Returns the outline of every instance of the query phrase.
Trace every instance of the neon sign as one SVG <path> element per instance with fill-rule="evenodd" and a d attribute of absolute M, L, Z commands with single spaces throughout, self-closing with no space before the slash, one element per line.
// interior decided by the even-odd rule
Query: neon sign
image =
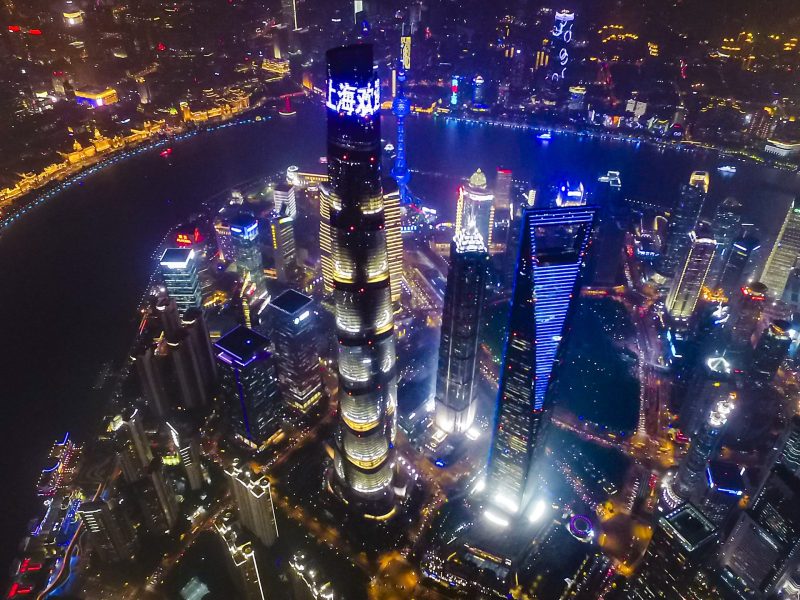
<path fill-rule="evenodd" d="M 329 79 L 326 106 L 332 110 L 350 116 L 370 117 L 380 110 L 380 82 L 377 78 L 363 87 L 358 87 L 348 82 L 335 82 Z"/>
<path fill-rule="evenodd" d="M 574 13 L 567 11 L 558 11 L 555 16 L 555 21 L 552 33 L 557 51 L 555 58 L 560 66 L 560 72 L 557 65 L 551 76 L 552 82 L 558 82 L 564 79 L 566 74 L 566 68 L 570 58 L 567 46 L 571 43 L 573 36 L 572 29 L 575 17 Z"/>

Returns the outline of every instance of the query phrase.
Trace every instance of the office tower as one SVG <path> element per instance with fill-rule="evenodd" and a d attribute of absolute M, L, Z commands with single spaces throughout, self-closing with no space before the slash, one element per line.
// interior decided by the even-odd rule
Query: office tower
<path fill-rule="evenodd" d="M 281 0 L 281 11 L 283 22 L 290 30 L 295 31 L 299 28 L 298 25 L 296 4 L 296 0 Z"/>
<path fill-rule="evenodd" d="M 258 222 L 252 214 L 244 212 L 240 212 L 230 220 L 230 226 L 233 242 L 234 258 L 245 289 L 252 290 L 249 294 L 257 298 L 266 291 L 266 287 L 261 250 L 259 246 L 259 229 Z"/>
<path fill-rule="evenodd" d="M 188 409 L 195 409 L 208 404 L 211 399 L 211 384 L 207 377 L 211 374 L 206 370 L 208 367 L 203 348 L 198 348 L 193 335 L 183 326 L 177 318 L 177 312 L 174 301 L 168 298 L 160 298 L 156 307 L 162 318 L 164 328 L 167 351 L 172 363 L 172 371 L 183 406 Z"/>
<path fill-rule="evenodd" d="M 389 264 L 384 215 L 384 198 L 381 188 L 380 83 L 374 72 L 371 45 L 356 45 L 333 49 L 327 52 L 328 87 L 328 165 L 330 185 L 335 314 L 339 351 L 338 361 L 340 418 L 335 464 L 338 482 L 351 505 L 364 503 L 365 513 L 375 516 L 393 511 L 393 486 L 392 447 L 396 424 L 396 385 L 394 336 Z M 354 107 L 351 101 L 351 89 L 360 100 Z"/>
<path fill-rule="evenodd" d="M 732 342 L 741 346 L 752 345 L 752 338 L 761 321 L 767 297 L 767 288 L 762 282 L 755 282 L 741 288 L 736 296 L 731 301 L 731 334 Z"/>
<path fill-rule="evenodd" d="M 203 478 L 200 448 L 198 437 L 185 431 L 181 431 L 167 421 L 167 426 L 174 446 L 174 450 L 178 455 L 185 472 L 189 488 L 193 491 L 199 490 L 203 485 Z"/>
<path fill-rule="evenodd" d="M 396 305 L 400 302 L 403 277 L 403 243 L 401 231 L 401 222 L 400 193 L 397 189 L 384 194 L 384 211 L 387 253 L 389 262 L 390 285 L 392 302 Z"/>
<path fill-rule="evenodd" d="M 800 207 L 797 201 L 793 201 L 789 208 L 773 247 L 767 260 L 760 280 L 766 285 L 772 297 L 778 298 L 782 296 L 787 279 L 791 270 L 795 266 L 800 253 Z"/>
<path fill-rule="evenodd" d="M 160 459 L 153 459 L 146 469 L 142 478 L 129 484 L 137 501 L 143 517 L 145 526 L 151 533 L 158 534 L 168 533 L 176 524 L 178 517 L 178 502 L 171 482 L 165 476 L 163 466 Z"/>
<path fill-rule="evenodd" d="M 690 382 L 683 399 L 678 405 L 678 419 L 677 424 L 681 431 L 690 437 L 694 436 L 708 416 L 710 410 L 718 401 L 727 400 L 730 392 L 734 389 L 735 383 L 732 377 L 732 373 L 734 369 L 729 357 L 714 355 L 707 359 Z"/>
<path fill-rule="evenodd" d="M 397 90 L 392 105 L 392 112 L 396 118 L 397 140 L 395 162 L 391 174 L 397 183 L 400 199 L 403 203 L 407 203 L 411 200 L 408 188 L 410 176 L 406 159 L 405 120 L 410 113 L 410 102 L 405 95 L 406 67 L 401 57 L 398 61 L 397 74 Z"/>
<path fill-rule="evenodd" d="M 789 427 L 782 437 L 780 454 L 778 459 L 778 463 L 782 464 L 792 473 L 796 476 L 800 473 L 800 415 L 793 415 L 790 421 Z"/>
<path fill-rule="evenodd" d="M 304 414 L 312 410 L 323 397 L 323 387 L 321 378 L 319 344 L 316 330 L 318 326 L 313 300 L 309 297 L 294 290 L 288 290 L 274 299 L 269 305 L 270 315 L 270 337 L 274 345 L 280 392 L 284 402 Z"/>
<path fill-rule="evenodd" d="M 696 229 L 689 234 L 690 245 L 688 254 L 681 268 L 678 273 L 666 301 L 666 308 L 672 318 L 678 322 L 687 322 L 693 313 L 705 282 L 716 250 L 716 243 L 710 227 L 704 223 L 700 223 Z"/>
<path fill-rule="evenodd" d="M 791 270 L 787 279 L 781 299 L 783 303 L 787 305 L 791 311 L 795 312 L 800 310 L 800 267 L 796 267 Z"/>
<path fill-rule="evenodd" d="M 214 354 L 206 321 L 201 309 L 190 309 L 182 316 L 182 324 L 185 330 L 188 331 L 194 353 L 196 353 L 198 362 L 201 370 L 200 375 L 207 389 L 213 389 L 216 383 L 216 363 L 214 358 Z"/>
<path fill-rule="evenodd" d="M 742 204 L 733 197 L 728 197 L 718 206 L 711 221 L 711 225 L 717 244 L 717 250 L 712 265 L 708 281 L 710 286 L 720 280 L 724 267 L 732 250 L 732 245 L 740 233 L 742 222 Z"/>
<path fill-rule="evenodd" d="M 278 533 L 269 481 L 264 475 L 256 476 L 250 469 L 241 466 L 235 460 L 231 467 L 225 471 L 229 478 L 229 482 L 234 501 L 237 508 L 241 525 L 268 547 L 272 545 L 278 537 Z"/>
<path fill-rule="evenodd" d="M 459 194 L 457 203 L 456 226 L 457 232 L 466 226 L 467 220 L 467 215 L 472 215 L 475 219 L 478 230 L 488 249 L 491 249 L 494 224 L 494 215 L 495 211 L 494 196 L 487 188 L 487 179 L 484 173 L 479 168 L 469 179 L 467 185 L 459 187 Z"/>
<path fill-rule="evenodd" d="M 294 229 L 294 222 L 293 218 L 286 216 L 274 216 L 271 220 L 270 224 L 272 237 L 273 253 L 277 279 L 285 282 L 291 279 L 296 275 L 297 267 L 297 262 Z"/>
<path fill-rule="evenodd" d="M 532 465 L 542 450 L 542 428 L 544 424 L 545 396 L 549 386 L 565 323 L 577 292 L 578 278 L 590 236 L 595 212 L 594 207 L 525 208 L 520 222 L 521 232 L 518 260 L 509 316 L 509 324 L 500 379 L 495 427 L 488 467 L 487 489 L 492 495 L 491 502 L 507 513 L 514 514 L 525 507 L 529 499 L 528 481 Z"/>
<path fill-rule="evenodd" d="M 673 599 L 710 600 L 720 597 L 711 581 L 704 564 L 708 556 L 716 547 L 717 529 L 693 504 L 684 504 L 668 514 L 659 518 L 653 535 L 642 562 L 633 578 L 629 582 L 625 598 L 629 600 L 652 600 L 658 598 Z"/>
<path fill-rule="evenodd" d="M 573 27 L 575 19 L 575 14 L 567 10 L 561 10 L 555 13 L 554 25 L 551 34 L 551 44 L 549 54 L 550 67 L 548 77 L 552 88 L 557 88 L 563 85 L 571 59 L 573 32 Z"/>
<path fill-rule="evenodd" d="M 761 335 L 755 349 L 753 360 L 752 373 L 753 379 L 761 383 L 767 383 L 774 377 L 782 363 L 787 356 L 792 341 L 789 334 L 791 324 L 784 320 L 776 320 L 767 327 Z"/>
<path fill-rule="evenodd" d="M 485 294 L 485 289 L 489 256 L 473 219 L 470 219 L 465 229 L 457 231 L 454 239 L 451 243 L 450 260 L 444 301 L 435 396 L 436 403 L 435 422 L 438 427 L 448 433 L 464 433 L 472 424 L 476 411 L 476 377 L 478 337 Z"/>
<path fill-rule="evenodd" d="M 747 276 L 752 269 L 753 262 L 761 246 L 759 240 L 748 233 L 734 239 L 722 263 L 720 274 L 716 287 L 722 288 L 725 293 L 730 296 L 736 292 L 745 281 Z"/>
<path fill-rule="evenodd" d="M 701 189 L 704 194 L 708 194 L 710 183 L 710 174 L 705 171 L 693 171 L 690 176 L 689 185 Z"/>
<path fill-rule="evenodd" d="M 762 487 L 756 494 L 750 505 L 740 516 L 723 546 L 721 554 L 722 577 L 726 584 L 743 597 L 771 597 L 794 573 L 800 559 L 800 481 L 781 464 L 773 468 Z"/>
<path fill-rule="evenodd" d="M 169 296 L 175 300 L 182 315 L 190 308 L 198 308 L 201 304 L 201 294 L 198 276 L 195 252 L 189 248 L 171 248 L 164 251 L 160 261 L 161 273 Z"/>
<path fill-rule="evenodd" d="M 662 254 L 662 270 L 669 275 L 674 275 L 684 263 L 691 245 L 690 234 L 696 227 L 706 196 L 702 187 L 690 184 L 682 186 L 678 204 L 669 216 L 669 225 Z"/>
<path fill-rule="evenodd" d="M 239 535 L 229 523 L 215 523 L 215 528 L 225 544 L 230 558 L 229 567 L 231 578 L 236 584 L 239 598 L 243 600 L 266 600 L 253 545 L 251 542 L 241 540 Z"/>
<path fill-rule="evenodd" d="M 717 525 L 722 525 L 741 502 L 749 487 L 745 475 L 745 469 L 736 464 L 719 460 L 712 460 L 706 468 L 704 492 L 700 501 L 699 506 L 704 515 Z"/>
<path fill-rule="evenodd" d="M 155 416 L 162 419 L 169 416 L 173 408 L 173 400 L 167 384 L 170 357 L 166 353 L 160 352 L 158 346 L 143 342 L 136 345 L 131 355 L 133 361 L 143 398 Z"/>
<path fill-rule="evenodd" d="M 218 365 L 221 375 L 221 389 L 223 398 L 229 405 L 231 411 L 233 428 L 237 438 L 246 445 L 255 450 L 261 449 L 280 428 L 282 411 L 273 357 L 269 349 L 269 342 L 266 338 L 247 328 L 239 326 L 226 334 L 215 343 Z"/>
<path fill-rule="evenodd" d="M 295 187 L 288 183 L 278 183 L 274 189 L 274 212 L 280 216 L 294 218 L 297 212 Z"/>
<path fill-rule="evenodd" d="M 719 400 L 715 405 L 697 433 L 692 437 L 689 449 L 679 467 L 671 486 L 665 485 L 665 499 L 670 508 L 674 508 L 683 501 L 691 500 L 700 489 L 706 474 L 706 469 L 709 462 L 717 452 L 720 436 L 736 404 L 736 392 L 731 392 L 727 399 Z"/>
<path fill-rule="evenodd" d="M 501 215 L 502 219 L 509 219 L 511 213 L 512 177 L 512 171 L 509 169 L 498 167 L 494 191 L 496 212 Z"/>
<path fill-rule="evenodd" d="M 87 529 L 91 546 L 103 562 L 109 563 L 127 561 L 134 559 L 135 545 L 134 532 L 116 504 L 102 500 L 94 500 L 81 503 L 77 512 Z"/>
<path fill-rule="evenodd" d="M 125 409 L 121 414 L 114 416 L 109 425 L 108 430 L 113 436 L 119 456 L 123 475 L 127 482 L 132 483 L 143 478 L 153 458 L 149 439 L 144 429 L 141 412 L 137 409 Z"/>
<path fill-rule="evenodd" d="M 233 240 L 230 222 L 227 217 L 223 213 L 227 211 L 224 207 L 214 218 L 213 224 L 215 233 L 216 244 L 220 259 L 224 261 L 230 261 L 234 259 L 235 255 L 235 251 L 233 245 Z"/>

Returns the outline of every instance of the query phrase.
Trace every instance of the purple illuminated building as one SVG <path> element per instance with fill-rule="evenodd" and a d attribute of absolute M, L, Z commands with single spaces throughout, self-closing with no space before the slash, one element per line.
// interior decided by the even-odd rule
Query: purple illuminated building
<path fill-rule="evenodd" d="M 281 418 L 281 403 L 278 388 L 278 381 L 268 339 L 249 329 L 241 326 L 229 332 L 215 343 L 216 358 L 221 376 L 222 395 L 230 410 L 232 427 L 237 439 L 252 449 L 257 450 L 263 447 L 280 428 Z"/>

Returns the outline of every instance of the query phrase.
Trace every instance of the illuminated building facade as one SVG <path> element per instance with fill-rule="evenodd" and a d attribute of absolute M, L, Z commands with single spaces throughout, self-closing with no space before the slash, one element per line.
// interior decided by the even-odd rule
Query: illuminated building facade
<path fill-rule="evenodd" d="M 237 460 L 225 471 L 228 477 L 231 491 L 239 516 L 240 523 L 263 544 L 268 547 L 272 546 L 278 537 L 278 533 L 269 481 L 265 475 L 256 476 L 249 468 L 241 466 Z"/>
<path fill-rule="evenodd" d="M 143 426 L 141 411 L 127 409 L 122 413 L 114 417 L 109 426 L 109 431 L 114 433 L 114 437 L 119 455 L 122 472 L 125 480 L 131 483 L 143 478 L 153 458 L 149 440 Z"/>
<path fill-rule="evenodd" d="M 752 338 L 762 318 L 767 298 L 768 289 L 762 282 L 755 282 L 741 288 L 732 302 L 731 311 L 731 337 L 733 342 L 740 346 L 753 345 Z"/>
<path fill-rule="evenodd" d="M 96 108 L 109 105 L 118 102 L 118 96 L 116 90 L 110 88 L 101 90 L 99 89 L 86 89 L 82 90 L 78 89 L 75 90 L 75 98 L 77 103 L 94 107 Z"/>
<path fill-rule="evenodd" d="M 395 305 L 400 302 L 403 276 L 403 243 L 401 229 L 401 196 L 398 189 L 384 194 L 384 212 L 387 250 L 389 265 L 391 297 L 392 301 Z"/>
<path fill-rule="evenodd" d="M 335 463 L 337 485 L 349 503 L 363 505 L 364 513 L 376 517 L 393 511 L 393 443 L 396 426 L 396 385 L 394 331 L 384 199 L 381 186 L 380 83 L 374 72 L 372 46 L 355 45 L 332 49 L 327 53 L 328 87 L 328 156 L 331 240 L 336 328 L 339 345 L 338 360 L 339 382 L 339 425 Z"/>
<path fill-rule="evenodd" d="M 795 200 L 789 208 L 775 243 L 767 260 L 760 280 L 765 284 L 774 298 L 781 298 L 790 272 L 795 265 L 800 252 L 800 206 Z"/>
<path fill-rule="evenodd" d="M 721 434 L 736 404 L 736 394 L 731 392 L 728 398 L 717 402 L 697 433 L 692 438 L 688 452 L 679 467 L 672 486 L 672 492 L 683 501 L 689 500 L 701 489 L 706 473 L 707 466 L 717 450 Z M 678 502 L 670 508 L 677 507 Z"/>
<path fill-rule="evenodd" d="M 231 228 L 229 220 L 220 213 L 215 216 L 213 224 L 215 233 L 215 238 L 220 259 L 226 261 L 230 261 L 234 259 L 235 253 Z"/>
<path fill-rule="evenodd" d="M 295 186 L 287 183 L 280 183 L 275 186 L 274 191 L 274 211 L 279 215 L 294 218 L 297 213 Z"/>
<path fill-rule="evenodd" d="M 794 573 L 800 556 L 800 481 L 780 463 L 772 469 L 769 476 L 748 507 L 739 517 L 721 551 L 722 579 L 740 597 L 772 597 Z"/>
<path fill-rule="evenodd" d="M 248 541 L 241 541 L 237 532 L 228 523 L 215 523 L 215 528 L 227 547 L 230 560 L 230 570 L 233 581 L 237 583 L 238 598 L 245 600 L 267 600 L 261 579 L 255 554 L 255 550 L 252 543 Z"/>
<path fill-rule="evenodd" d="M 160 260 L 160 271 L 170 298 L 174 299 L 182 315 L 189 309 L 201 307 L 201 295 L 195 251 L 189 248 L 169 248 L 164 251 Z"/>
<path fill-rule="evenodd" d="M 470 178 L 466 186 L 460 186 L 457 205 L 456 224 L 456 232 L 460 231 L 467 225 L 467 215 L 472 215 L 475 219 L 477 228 L 487 248 L 491 248 L 494 227 L 495 197 L 487 188 L 487 179 L 484 173 L 479 168 Z"/>
<path fill-rule="evenodd" d="M 95 500 L 81 503 L 78 513 L 88 532 L 91 546 L 103 562 L 110 563 L 128 561 L 134 559 L 135 543 L 134 532 L 116 505 L 102 500 Z"/>
<path fill-rule="evenodd" d="M 557 85 L 564 81 L 566 77 L 569 64 L 571 59 L 570 54 L 572 46 L 573 36 L 573 29 L 575 18 L 575 14 L 567 9 L 556 12 L 553 28 L 551 32 L 552 40 L 549 57 L 550 71 L 549 77 L 551 82 Z"/>
<path fill-rule="evenodd" d="M 674 275 L 678 272 L 683 264 L 691 246 L 690 234 L 697 226 L 699 217 L 706 198 L 706 193 L 702 186 L 689 184 L 682 186 L 678 204 L 669 216 L 669 225 L 666 235 L 664 251 L 662 253 L 662 269 L 666 275 Z"/>
<path fill-rule="evenodd" d="M 689 236 L 690 243 L 689 252 L 679 272 L 667 298 L 666 305 L 667 310 L 673 319 L 680 322 L 688 321 L 693 313 L 710 269 L 716 249 L 716 243 L 710 226 L 702 222 Z"/>
<path fill-rule="evenodd" d="M 783 437 L 781 444 L 781 451 L 778 462 L 783 465 L 796 476 L 800 473 L 800 415 L 793 415 L 788 428 Z"/>
<path fill-rule="evenodd" d="M 694 505 L 688 503 L 659 518 L 643 560 L 627 588 L 625 597 L 629 600 L 652 600 L 658 598 L 715 599 L 719 597 L 704 566 L 705 561 L 716 545 L 717 529 Z"/>
<path fill-rule="evenodd" d="M 406 69 L 410 67 L 410 54 L 411 38 L 407 37 L 407 45 L 402 46 L 404 51 L 407 47 L 408 56 L 406 61 L 405 53 L 398 63 L 397 76 L 397 90 L 392 105 L 392 111 L 396 119 L 397 135 L 397 141 L 395 162 L 391 173 L 397 184 L 401 201 L 406 203 L 410 200 L 408 186 L 410 178 L 406 156 L 405 120 L 410 112 L 410 102 L 405 94 Z"/>
<path fill-rule="evenodd" d="M 286 216 L 273 216 L 270 223 L 274 262 L 276 272 L 276 276 L 279 281 L 289 281 L 295 277 L 297 269 L 297 261 L 294 228 L 294 218 Z"/>
<path fill-rule="evenodd" d="M 280 429 L 281 405 L 274 363 L 267 338 L 245 327 L 237 327 L 215 343 L 218 367 L 220 372 L 223 398 L 227 401 L 231 410 L 234 430 L 238 438 L 250 448 L 259 449 Z"/>
<path fill-rule="evenodd" d="M 174 447 L 174 451 L 177 452 L 180 462 L 184 469 L 189 488 L 194 491 L 200 490 L 203 485 L 203 478 L 199 440 L 197 436 L 181 432 L 167 421 L 167 425 Z"/>
<path fill-rule="evenodd" d="M 500 214 L 502 219 L 511 219 L 512 186 L 513 182 L 512 177 L 512 171 L 498 166 L 494 190 L 494 202 L 496 212 Z"/>
<path fill-rule="evenodd" d="M 484 300 L 489 255 L 472 218 L 465 229 L 457 232 L 451 244 L 450 261 L 443 310 L 435 398 L 436 403 L 435 422 L 438 427 L 448 433 L 465 433 L 472 425 L 476 411 L 476 369 L 479 331 Z"/>
<path fill-rule="evenodd" d="M 542 429 L 544 424 L 546 396 L 567 318 L 577 291 L 579 276 L 591 233 L 595 212 L 594 207 L 577 206 L 573 207 L 525 208 L 520 223 L 522 230 L 500 381 L 494 434 L 490 453 L 486 486 L 494 505 L 510 515 L 524 508 L 529 499 L 528 481 L 532 465 L 542 450 Z"/>
<path fill-rule="evenodd" d="M 313 301 L 310 297 L 293 290 L 288 290 L 274 299 L 269 305 L 270 315 L 270 337 L 274 344 L 279 386 L 283 401 L 296 410 L 304 414 L 312 410 L 323 397 L 323 391 L 319 359 L 319 344 L 316 331 L 318 325 Z"/>
<path fill-rule="evenodd" d="M 245 288 L 252 287 L 253 291 L 252 295 L 257 297 L 266 292 L 266 287 L 262 256 L 259 244 L 259 229 L 258 222 L 252 214 L 244 212 L 240 212 L 230 220 L 230 227 L 233 244 L 234 258 Z"/>

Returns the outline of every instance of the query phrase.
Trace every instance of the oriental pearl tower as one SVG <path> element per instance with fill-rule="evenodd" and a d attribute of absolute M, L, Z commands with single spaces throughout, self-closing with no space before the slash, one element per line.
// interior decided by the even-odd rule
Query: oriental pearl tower
<path fill-rule="evenodd" d="M 405 118 L 410 112 L 410 103 L 405 94 L 406 71 L 402 60 L 398 60 L 397 75 L 397 90 L 392 106 L 392 112 L 396 118 L 397 136 L 397 142 L 395 162 L 390 174 L 397 182 L 401 203 L 406 204 L 410 199 L 408 185 L 410 178 L 410 173 L 407 166 L 405 148 Z"/>

